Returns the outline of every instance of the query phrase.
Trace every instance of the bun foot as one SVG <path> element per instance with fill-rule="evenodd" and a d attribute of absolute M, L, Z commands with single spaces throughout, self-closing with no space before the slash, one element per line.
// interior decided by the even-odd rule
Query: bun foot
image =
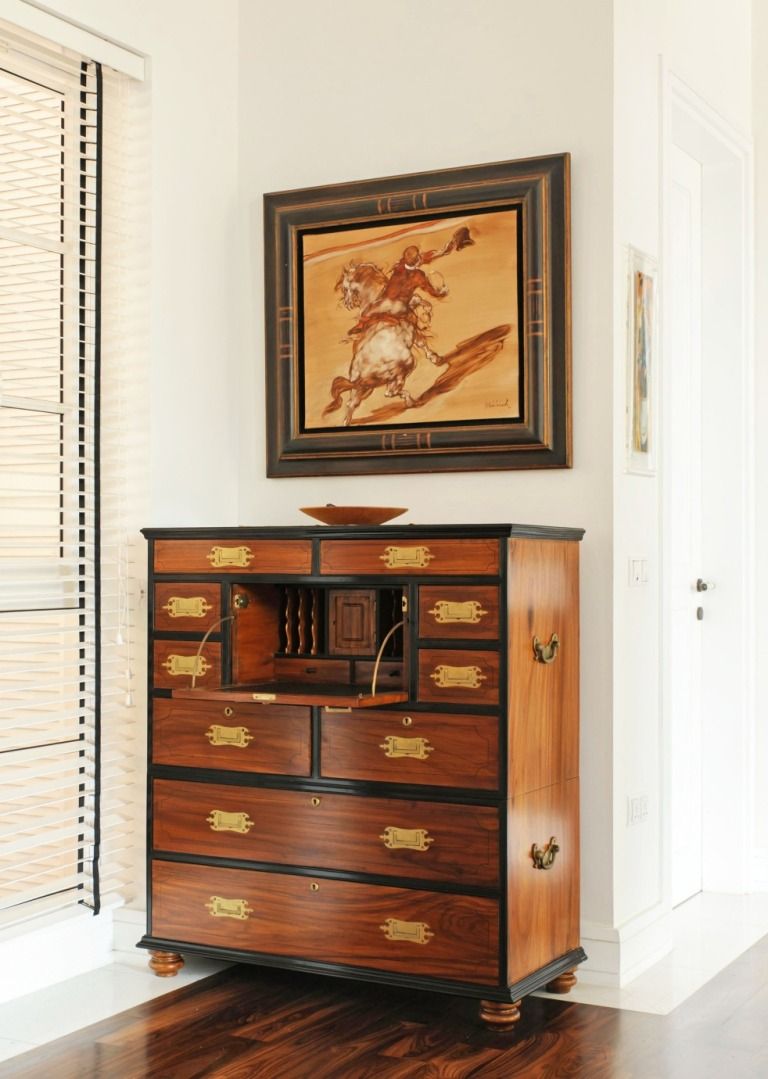
<path fill-rule="evenodd" d="M 566 971 L 548 983 L 545 988 L 547 992 L 555 994 L 565 994 L 569 992 L 578 981 L 573 971 Z"/>
<path fill-rule="evenodd" d="M 521 1000 L 512 1003 L 495 1001 L 481 1000 L 479 1012 L 480 1020 L 491 1030 L 500 1031 L 511 1030 L 521 1017 L 520 1007 Z"/>
<path fill-rule="evenodd" d="M 159 951 L 152 951 L 150 954 L 149 965 L 150 969 L 159 977 L 168 977 L 175 976 L 184 965 L 184 961 L 181 955 L 173 952 Z"/>

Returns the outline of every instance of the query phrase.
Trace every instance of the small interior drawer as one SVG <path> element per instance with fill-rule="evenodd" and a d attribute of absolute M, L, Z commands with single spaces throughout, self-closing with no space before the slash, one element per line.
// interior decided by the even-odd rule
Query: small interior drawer
<path fill-rule="evenodd" d="M 221 644 L 208 640 L 198 657 L 198 641 L 155 640 L 153 646 L 153 684 L 155 688 L 169 688 L 190 687 L 194 676 L 196 686 L 218 686 L 221 682 Z"/>
<path fill-rule="evenodd" d="M 219 584 L 175 582 L 155 584 L 153 621 L 155 630 L 192 632 L 204 634 L 208 628 L 220 619 L 220 610 L 221 588 Z"/>
<path fill-rule="evenodd" d="M 499 652 L 453 649 L 420 649 L 418 663 L 418 696 L 420 701 L 484 705 L 497 705 L 499 700 Z"/>
<path fill-rule="evenodd" d="M 419 636 L 423 638 L 448 639 L 481 639 L 496 640 L 499 635 L 499 588 L 488 586 L 424 585 L 419 588 Z"/>

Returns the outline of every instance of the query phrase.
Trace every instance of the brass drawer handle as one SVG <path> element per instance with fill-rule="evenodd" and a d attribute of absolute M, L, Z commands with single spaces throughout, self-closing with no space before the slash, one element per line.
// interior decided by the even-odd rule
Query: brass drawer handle
<path fill-rule="evenodd" d="M 387 826 L 379 837 L 383 842 L 385 847 L 391 850 L 408 850 L 427 851 L 434 842 L 434 838 L 429 836 L 427 829 L 409 829 Z"/>
<path fill-rule="evenodd" d="M 186 655 L 170 654 L 162 665 L 171 676 L 202 677 L 211 669 L 211 664 L 201 655 Z"/>
<path fill-rule="evenodd" d="M 245 899 L 230 899 L 217 896 L 211 896 L 209 902 L 205 903 L 206 908 L 212 917 L 225 917 L 232 918 L 243 921 L 248 919 L 253 912 L 253 908 L 250 907 Z"/>
<path fill-rule="evenodd" d="M 386 939 L 394 941 L 406 941 L 423 945 L 427 944 L 434 934 L 430 929 L 428 924 L 423 922 L 409 922 L 389 917 L 379 928 L 384 932 Z"/>
<path fill-rule="evenodd" d="M 202 618 L 214 607 L 203 597 L 185 597 L 173 596 L 168 599 L 163 608 L 171 618 Z"/>
<path fill-rule="evenodd" d="M 436 667 L 430 676 L 438 688 L 451 688 L 474 689 L 481 688 L 481 682 L 487 679 L 487 675 L 483 674 L 481 668 L 475 665 L 467 666 L 453 666 L 442 664 Z"/>
<path fill-rule="evenodd" d="M 236 567 L 247 567 L 254 556 L 250 548 L 246 546 L 232 547 L 224 547 L 216 545 L 211 550 L 206 557 L 214 568 L 219 568 L 231 566 Z"/>
<path fill-rule="evenodd" d="M 414 546 L 410 547 L 388 546 L 379 557 L 385 564 L 386 569 L 409 568 L 424 568 L 428 566 L 430 561 L 435 557 L 426 546 Z"/>
<path fill-rule="evenodd" d="M 428 739 L 421 737 L 409 738 L 391 735 L 385 737 L 385 742 L 379 745 L 385 752 L 385 756 L 392 758 L 410 758 L 422 760 L 428 759 L 428 754 L 432 753 L 435 747 L 429 745 Z"/>
<path fill-rule="evenodd" d="M 536 661 L 546 664 L 552 663 L 556 657 L 560 642 L 557 634 L 553 633 L 548 644 L 543 644 L 535 635 L 533 639 L 533 647 L 534 657 Z"/>
<path fill-rule="evenodd" d="M 534 843 L 531 850 L 531 855 L 535 869 L 548 870 L 553 866 L 556 855 L 560 849 L 555 837 L 551 837 L 549 842 L 545 848 L 540 848 Z"/>
<path fill-rule="evenodd" d="M 213 723 L 205 733 L 211 745 L 218 746 L 234 746 L 245 749 L 254 738 L 246 726 L 231 727 Z"/>
<path fill-rule="evenodd" d="M 430 609 L 428 613 L 434 616 L 434 620 L 439 624 L 478 624 L 489 612 L 482 607 L 481 603 L 473 600 L 465 601 L 451 601 L 441 600 L 436 602 L 434 607 Z"/>
<path fill-rule="evenodd" d="M 240 834 L 247 834 L 254 825 L 247 812 L 229 812 L 218 810 L 212 810 L 206 820 L 212 831 L 218 832 L 225 831 L 234 832 Z"/>

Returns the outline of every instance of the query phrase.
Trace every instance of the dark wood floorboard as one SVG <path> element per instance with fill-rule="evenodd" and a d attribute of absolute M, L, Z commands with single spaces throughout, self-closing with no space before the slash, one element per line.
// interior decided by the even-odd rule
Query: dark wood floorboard
<path fill-rule="evenodd" d="M 2 1079 L 476 1079 L 768 1079 L 768 936 L 667 1017 L 581 1005 L 567 1001 L 530 998 L 523 1003 L 523 1018 L 513 1034 L 495 1034 L 477 1025 L 475 1001 L 299 974 L 239 966 L 147 1003 L 0 1065 Z"/>

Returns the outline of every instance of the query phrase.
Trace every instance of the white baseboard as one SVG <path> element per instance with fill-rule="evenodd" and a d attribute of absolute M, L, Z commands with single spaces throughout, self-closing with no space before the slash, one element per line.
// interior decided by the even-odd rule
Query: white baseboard
<path fill-rule="evenodd" d="M 0 942 L 0 1003 L 12 1000 L 106 965 L 112 961 L 113 923 L 116 904 L 105 905 L 97 917 L 81 906 L 33 918 L 12 930 L 5 931 Z"/>
<path fill-rule="evenodd" d="M 147 953 L 141 949 L 137 949 L 136 944 L 146 931 L 146 911 L 139 909 L 124 907 L 115 912 L 113 941 L 114 957 L 116 961 L 140 961 L 145 965 L 148 957 Z"/>
<path fill-rule="evenodd" d="M 618 927 L 609 926 L 588 922 L 582 922 L 582 945 L 589 959 L 579 966 L 578 979 L 586 984 L 622 988 L 670 952 L 672 945 L 672 928 L 670 911 L 659 905 Z"/>
<path fill-rule="evenodd" d="M 752 859 L 752 890 L 758 892 L 764 892 L 768 891 L 768 848 L 757 848 L 754 853 Z"/>

